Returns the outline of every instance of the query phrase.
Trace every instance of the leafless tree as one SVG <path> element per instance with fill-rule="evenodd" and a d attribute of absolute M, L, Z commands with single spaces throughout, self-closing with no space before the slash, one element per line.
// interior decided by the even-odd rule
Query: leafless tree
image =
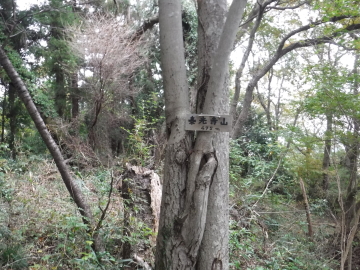
<path fill-rule="evenodd" d="M 105 116 L 107 122 L 118 117 L 114 115 L 122 111 L 120 108 L 127 100 L 137 94 L 140 89 L 133 86 L 131 82 L 135 72 L 146 60 L 145 54 L 149 43 L 146 37 L 138 35 L 136 29 L 132 29 L 125 25 L 115 17 L 111 15 L 97 14 L 92 14 L 86 18 L 85 23 L 75 28 L 69 30 L 72 34 L 73 38 L 71 42 L 71 46 L 83 60 L 84 64 L 80 73 L 79 80 L 82 84 L 82 88 L 86 97 L 89 120 L 89 141 L 93 148 L 96 148 L 97 138 L 98 137 L 97 130 L 103 130 L 103 128 L 97 129 L 97 126 L 101 120 L 101 115 Z M 100 137 L 104 138 L 103 133 Z"/>

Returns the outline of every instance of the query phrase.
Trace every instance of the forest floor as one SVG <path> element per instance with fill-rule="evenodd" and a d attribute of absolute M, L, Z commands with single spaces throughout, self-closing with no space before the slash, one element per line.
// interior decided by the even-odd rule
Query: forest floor
<path fill-rule="evenodd" d="M 126 225 L 131 233 L 131 239 L 124 235 L 124 210 L 122 198 L 117 190 L 112 193 L 109 209 L 101 232 L 108 248 L 100 262 L 91 249 L 91 242 L 81 218 L 64 185 L 54 163 L 50 160 L 38 157 L 24 158 L 14 162 L 0 160 L 0 269 L 120 269 L 129 262 L 129 258 L 121 258 L 121 249 L 123 241 L 142 242 L 149 246 L 151 235 L 141 222 L 135 219 Z M 231 269 L 315 269 L 338 269 L 338 253 L 335 248 L 336 244 L 337 221 L 326 210 L 320 201 L 312 202 L 312 216 L 313 236 L 308 236 L 308 224 L 303 204 L 282 195 L 270 194 L 260 200 L 256 207 L 237 203 L 235 198 L 231 198 L 232 204 L 230 211 L 232 219 L 230 226 L 230 249 Z M 111 175 L 109 168 L 93 168 L 83 171 L 73 166 L 72 170 L 74 179 L 78 181 L 97 218 L 101 214 L 100 208 L 107 204 L 110 187 Z M 112 170 L 122 170 L 118 167 Z M 144 259 L 152 260 L 150 256 Z M 150 250 L 155 250 L 152 245 Z"/>

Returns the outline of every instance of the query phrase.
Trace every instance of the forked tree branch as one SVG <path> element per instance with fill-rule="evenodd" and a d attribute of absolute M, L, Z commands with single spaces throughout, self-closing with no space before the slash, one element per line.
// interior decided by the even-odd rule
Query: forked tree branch
<path fill-rule="evenodd" d="M 297 29 L 292 31 L 288 34 L 281 40 L 275 53 L 271 59 L 254 75 L 250 81 L 247 86 L 243 103 L 242 110 L 233 127 L 232 138 L 236 138 L 242 135 L 244 125 L 248 116 L 251 107 L 252 99 L 253 92 L 256 85 L 261 78 L 276 64 L 279 59 L 288 53 L 296 49 L 306 47 L 327 43 L 331 43 L 334 39 L 351 31 L 354 31 L 360 29 L 360 24 L 352 24 L 345 27 L 334 32 L 330 35 L 325 35 L 321 37 L 310 39 L 306 39 L 291 43 L 287 46 L 286 43 L 290 38 L 298 34 L 306 31 L 316 26 L 324 24 L 330 22 L 338 22 L 345 19 L 349 19 L 353 17 L 347 16 L 337 16 L 339 17 L 334 17 L 327 20 L 321 20 L 308 24 Z"/>

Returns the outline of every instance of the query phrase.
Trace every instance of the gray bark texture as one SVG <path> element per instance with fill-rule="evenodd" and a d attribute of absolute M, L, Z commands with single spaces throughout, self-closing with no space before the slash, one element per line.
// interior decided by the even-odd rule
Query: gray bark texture
<path fill-rule="evenodd" d="M 228 133 L 196 132 L 185 131 L 186 114 L 190 113 L 189 92 L 187 83 L 181 23 L 181 5 L 179 0 L 159 0 L 160 12 L 159 16 L 160 30 L 161 58 L 165 93 L 166 119 L 168 135 L 168 141 L 165 158 L 164 181 L 157 247 L 155 268 L 159 270 L 184 269 L 228 269 L 228 143 L 229 137 Z M 199 72 L 197 100 L 197 113 L 210 114 L 227 114 L 229 109 L 229 95 L 226 86 L 229 56 L 232 49 L 239 23 L 246 4 L 245 0 L 234 0 L 226 17 L 226 1 L 222 0 L 215 1 L 198 1 L 199 21 Z"/>
<path fill-rule="evenodd" d="M 86 202 L 80 189 L 72 178 L 69 170 L 64 160 L 59 148 L 53 139 L 44 122 L 31 97 L 27 88 L 7 56 L 4 50 L 0 47 L 0 63 L 16 88 L 20 98 L 24 104 L 36 127 L 45 143 L 53 158 L 62 177 L 64 183 L 77 206 L 85 224 L 89 225 L 89 232 L 93 233 L 94 247 L 93 247 L 95 251 L 99 251 L 103 250 L 102 242 L 99 237 L 97 232 L 93 232 L 91 228 L 94 223 L 93 217 L 89 206 Z"/>

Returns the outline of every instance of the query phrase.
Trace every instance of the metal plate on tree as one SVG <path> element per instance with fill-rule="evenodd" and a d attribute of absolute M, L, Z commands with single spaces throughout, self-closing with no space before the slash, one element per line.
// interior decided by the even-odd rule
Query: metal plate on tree
<path fill-rule="evenodd" d="M 185 130 L 207 131 L 228 132 L 232 131 L 231 130 L 231 119 L 230 115 L 205 115 L 191 114 L 187 116 L 187 118 L 185 128 Z"/>

